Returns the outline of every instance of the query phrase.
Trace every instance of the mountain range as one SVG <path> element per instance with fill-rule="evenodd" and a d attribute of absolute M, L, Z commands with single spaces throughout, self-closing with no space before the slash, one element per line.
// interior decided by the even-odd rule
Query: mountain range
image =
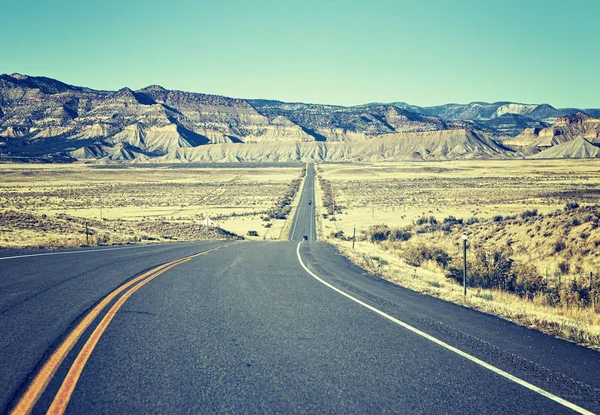
<path fill-rule="evenodd" d="M 16 74 L 0 76 L 0 159 L 20 160 L 69 161 L 86 159 L 152 161 L 194 161 L 393 160 L 519 157 L 537 154 L 543 149 L 582 137 L 593 147 L 600 139 L 600 109 L 557 109 L 547 104 L 521 104 L 512 102 L 453 104 L 430 107 L 420 107 L 401 102 L 367 104 L 349 107 L 258 99 L 239 99 L 199 93 L 169 90 L 155 84 L 138 90 L 123 88 L 117 91 L 105 91 L 70 85 L 54 79 Z"/>

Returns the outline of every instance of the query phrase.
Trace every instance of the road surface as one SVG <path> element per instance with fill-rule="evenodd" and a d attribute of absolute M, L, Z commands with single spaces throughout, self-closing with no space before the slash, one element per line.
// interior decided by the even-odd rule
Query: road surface
<path fill-rule="evenodd" d="M 210 242 L 75 250 L 71 252 L 2 252 L 0 260 L 0 412 L 23 411 L 82 414 L 97 413 L 457 413 L 600 413 L 600 354 L 484 314 L 407 290 L 371 276 L 352 266 L 329 245 L 315 241 L 314 211 L 307 201 L 314 198 L 311 167 L 295 220 L 296 228 L 288 242 Z"/>
<path fill-rule="evenodd" d="M 306 237 L 308 242 L 312 242 L 316 241 L 316 229 L 315 206 L 316 205 L 314 185 L 315 179 L 315 171 L 314 164 L 310 163 L 307 168 L 305 184 L 303 187 L 299 203 L 299 207 L 296 210 L 289 238 L 290 241 L 302 241 Z"/>

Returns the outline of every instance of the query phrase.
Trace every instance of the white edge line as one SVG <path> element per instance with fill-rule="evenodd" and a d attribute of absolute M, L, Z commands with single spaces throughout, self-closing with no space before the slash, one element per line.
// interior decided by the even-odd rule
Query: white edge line
<path fill-rule="evenodd" d="M 99 252 L 117 250 L 121 250 L 139 248 L 144 248 L 154 246 L 159 246 L 154 244 L 154 245 L 131 246 L 127 247 L 117 247 L 101 249 L 84 249 L 76 251 L 67 251 L 53 252 L 32 254 L 20 255 L 16 256 L 0 257 L 0 261 L 5 260 L 21 258 L 43 256 L 57 255 L 70 254 L 74 254 L 94 252 Z"/>
<path fill-rule="evenodd" d="M 519 378 L 504 371 L 442 341 L 402 321 L 395 318 L 372 306 L 365 303 L 328 283 L 319 277 L 307 268 L 303 262 L 300 255 L 300 247 L 302 243 L 301 240 L 297 246 L 297 256 L 300 264 L 308 274 L 324 285 L 364 307 L 395 323 L 412 332 L 477 364 L 524 387 L 560 404 L 578 413 L 588 415 L 594 415 L 594 413 L 589 411 L 559 397 Z"/>

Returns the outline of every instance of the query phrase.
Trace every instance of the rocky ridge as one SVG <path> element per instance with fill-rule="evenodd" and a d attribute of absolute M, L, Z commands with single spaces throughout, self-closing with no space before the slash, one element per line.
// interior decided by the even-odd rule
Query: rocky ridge
<path fill-rule="evenodd" d="M 213 162 L 217 161 L 234 162 L 267 162 L 312 161 L 400 161 L 423 160 L 484 159 L 499 157 L 510 157 L 515 155 L 484 135 L 467 130 L 456 129 L 435 131 L 392 134 L 384 135 L 371 140 L 338 142 L 296 143 L 276 143 L 268 147 L 259 144 L 208 146 L 181 149 L 154 160 L 164 162 Z"/>
<path fill-rule="evenodd" d="M 553 125 L 545 128 L 527 128 L 519 135 L 509 140 L 504 141 L 504 144 L 511 146 L 513 148 L 538 149 L 542 150 L 549 147 L 571 141 L 578 137 L 582 137 L 594 144 L 600 144 L 600 118 L 595 118 L 582 112 L 577 113 L 558 118 Z"/>
<path fill-rule="evenodd" d="M 136 91 L 126 88 L 115 91 L 104 91 L 70 85 L 50 78 L 14 74 L 0 76 L 0 158 L 69 161 L 83 159 L 99 159 L 119 161 L 177 160 L 188 161 L 284 160 L 411 159 L 441 159 L 481 157 L 512 157 L 516 153 L 499 142 L 507 138 L 515 140 L 530 131 L 537 133 L 553 128 L 563 128 L 565 132 L 557 143 L 568 140 L 569 134 L 581 135 L 593 141 L 588 132 L 562 125 L 564 116 L 551 128 L 546 121 L 562 111 L 549 106 L 508 103 L 475 103 L 464 105 L 452 104 L 436 107 L 419 107 L 400 102 L 389 104 L 369 104 L 351 107 L 284 102 L 268 100 L 245 100 L 205 94 L 168 90 L 156 84 Z"/>

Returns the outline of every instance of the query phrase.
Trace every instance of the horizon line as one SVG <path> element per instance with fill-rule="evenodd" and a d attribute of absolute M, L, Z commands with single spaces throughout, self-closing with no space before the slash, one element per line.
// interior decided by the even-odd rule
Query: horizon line
<path fill-rule="evenodd" d="M 18 72 L 0 74 L 0 76 L 5 75 L 15 79 L 20 79 L 13 75 L 23 76 L 29 78 L 44 78 L 60 82 L 73 87 L 90 89 L 97 92 L 117 92 L 121 90 L 126 89 L 136 92 L 155 86 L 162 88 L 168 91 L 173 91 L 199 94 L 217 96 L 225 98 L 247 101 L 273 101 L 285 104 L 293 104 L 316 105 L 335 107 L 349 108 L 372 105 L 394 105 L 398 103 L 403 103 L 410 107 L 427 108 L 439 107 L 452 105 L 465 106 L 475 104 L 486 104 L 490 105 L 497 104 L 507 104 L 530 105 L 540 106 L 547 105 L 557 110 L 572 109 L 582 110 L 591 109 L 600 109 L 600 106 L 596 107 L 561 107 L 555 106 L 547 102 L 537 103 L 530 103 L 505 100 L 491 101 L 486 101 L 476 100 L 465 103 L 453 102 L 448 102 L 440 104 L 428 105 L 416 105 L 405 101 L 397 100 L 387 102 L 383 101 L 372 101 L 356 104 L 349 105 L 335 104 L 293 100 L 289 101 L 271 98 L 260 98 L 238 97 L 216 93 L 209 93 L 189 90 L 177 89 L 169 89 L 157 83 L 151 84 L 138 89 L 133 89 L 128 86 L 124 86 L 117 89 L 96 89 L 92 87 L 72 84 L 59 79 L 43 75 L 31 75 Z"/>

